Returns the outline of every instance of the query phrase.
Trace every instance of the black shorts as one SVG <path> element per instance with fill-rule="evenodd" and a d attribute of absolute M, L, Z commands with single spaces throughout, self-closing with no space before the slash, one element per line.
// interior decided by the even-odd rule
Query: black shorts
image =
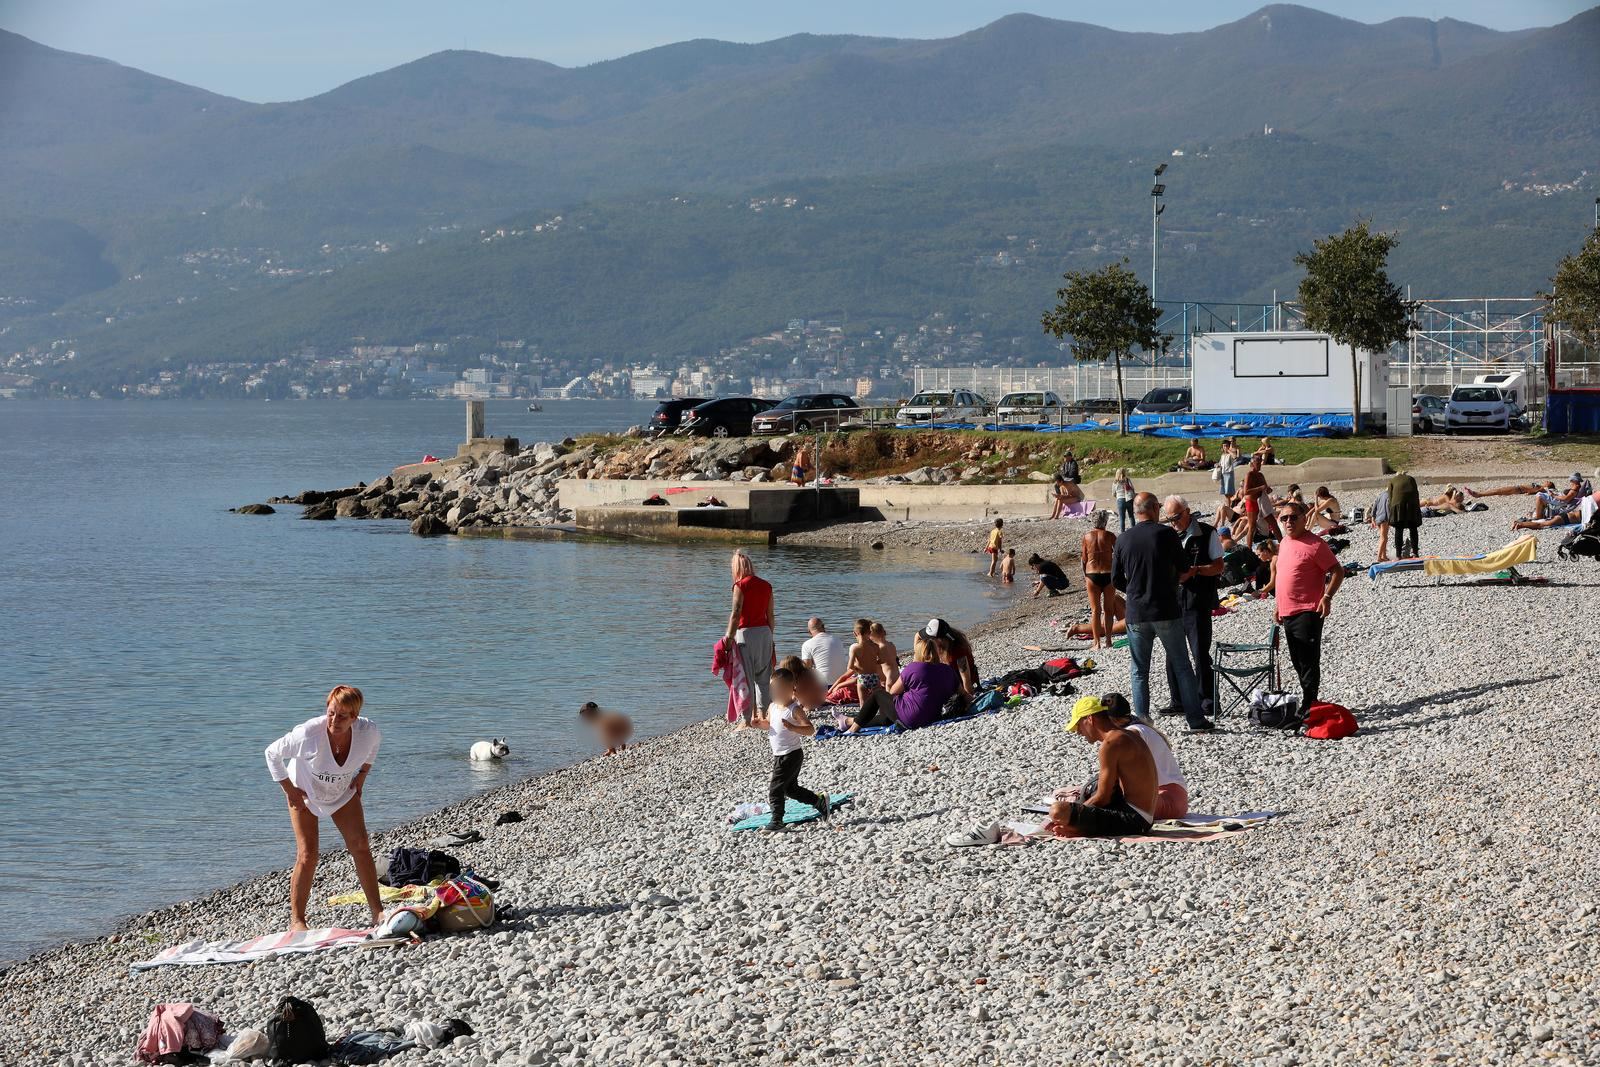
<path fill-rule="evenodd" d="M 1104 807 L 1091 806 L 1080 802 L 1072 802 L 1068 805 L 1070 825 L 1086 836 L 1097 837 L 1109 837 L 1147 834 L 1153 824 L 1130 805 L 1118 787 L 1114 793 L 1109 804 Z M 1079 795 L 1091 796 L 1091 789 Z"/>

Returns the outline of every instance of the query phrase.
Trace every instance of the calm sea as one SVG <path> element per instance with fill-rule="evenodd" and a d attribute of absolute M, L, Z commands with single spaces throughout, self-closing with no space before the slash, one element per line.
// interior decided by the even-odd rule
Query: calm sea
<path fill-rule="evenodd" d="M 106 929 L 118 918 L 290 862 L 293 846 L 281 796 L 263 766 L 262 747 L 293 725 L 320 712 L 323 695 L 336 682 L 359 685 L 386 737 L 366 794 L 370 823 L 384 827 L 506 781 L 580 760 L 592 751 L 574 716 L 586 699 L 631 711 L 640 732 L 655 735 L 719 712 L 727 692 L 709 672 L 710 650 L 726 617 L 727 549 L 604 542 L 413 538 L 402 522 L 301 522 L 294 506 L 269 517 L 232 516 L 226 509 L 277 494 L 370 480 L 427 452 L 449 456 L 463 435 L 463 404 L 443 403 L 0 402 L 0 451 L 7 459 L 0 499 L 0 779 L 7 815 L 0 823 L 0 888 L 10 900 L 48 877 L 51 906 L 29 908 L 27 922 L 0 924 L 0 960 Z M 842 631 L 857 614 L 878 617 L 903 638 L 935 612 L 969 625 L 986 613 L 988 589 L 963 562 L 916 555 L 777 548 L 757 551 L 757 568 L 775 584 L 782 652 L 797 648 L 805 616 L 819 612 Z M 510 402 L 489 404 L 488 431 L 534 441 L 643 422 L 652 405 L 622 402 L 549 402 L 541 414 Z M 465 758 L 471 742 L 506 736 L 514 755 L 502 765 L 477 767 Z"/>

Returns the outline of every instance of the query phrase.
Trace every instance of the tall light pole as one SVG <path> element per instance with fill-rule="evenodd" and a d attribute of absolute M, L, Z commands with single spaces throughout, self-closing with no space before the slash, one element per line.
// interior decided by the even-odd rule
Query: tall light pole
<path fill-rule="evenodd" d="M 1596 197 L 1594 208 L 1594 228 L 1600 231 L 1600 197 Z"/>
<path fill-rule="evenodd" d="M 1150 299 L 1153 305 L 1156 301 L 1157 277 L 1156 257 L 1159 237 L 1159 217 L 1164 211 L 1165 206 L 1161 199 L 1165 190 L 1165 185 L 1157 181 L 1151 188 L 1152 216 L 1152 233 Z M 1154 178 L 1159 179 L 1167 168 L 1167 163 L 1162 162 L 1153 170 Z M 1154 364 L 1154 358 L 1152 354 L 1152 367 Z"/>

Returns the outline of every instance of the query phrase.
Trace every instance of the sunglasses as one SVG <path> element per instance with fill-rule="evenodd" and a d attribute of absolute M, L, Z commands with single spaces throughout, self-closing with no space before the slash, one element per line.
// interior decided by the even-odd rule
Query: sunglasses
<path fill-rule="evenodd" d="M 1279 523 L 1287 523 L 1297 521 L 1303 521 L 1304 516 L 1294 512 L 1284 512 L 1277 516 Z"/>

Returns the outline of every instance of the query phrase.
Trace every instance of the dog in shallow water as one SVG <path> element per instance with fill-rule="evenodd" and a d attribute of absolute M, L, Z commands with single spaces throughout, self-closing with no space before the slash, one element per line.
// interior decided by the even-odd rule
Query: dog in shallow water
<path fill-rule="evenodd" d="M 477 741 L 470 748 L 470 759 L 475 762 L 499 760 L 509 754 L 510 750 L 504 739 L 495 739 L 491 741 Z"/>

